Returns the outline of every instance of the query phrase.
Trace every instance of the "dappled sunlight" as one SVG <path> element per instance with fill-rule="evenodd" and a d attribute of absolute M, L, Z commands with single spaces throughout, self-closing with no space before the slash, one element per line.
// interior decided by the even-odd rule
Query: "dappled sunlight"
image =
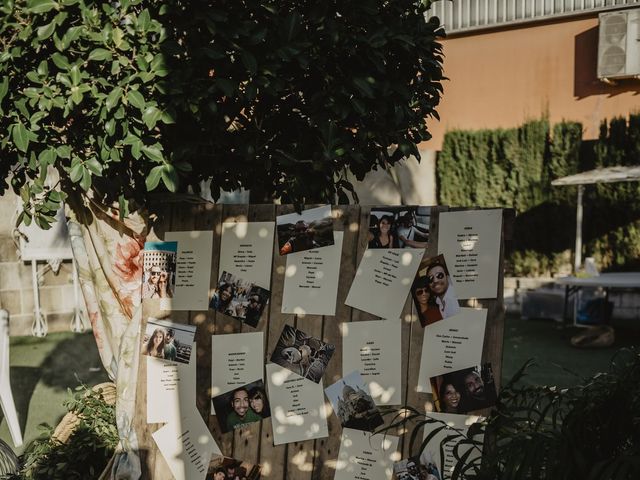
<path fill-rule="evenodd" d="M 300 450 L 291 458 L 290 462 L 297 467 L 300 471 L 307 472 L 311 472 L 313 469 L 313 462 L 315 451 L 313 450 Z"/>
<path fill-rule="evenodd" d="M 387 404 L 390 400 L 396 391 L 394 387 L 390 387 L 386 389 L 375 381 L 373 381 L 368 384 L 370 392 L 377 404 Z"/>

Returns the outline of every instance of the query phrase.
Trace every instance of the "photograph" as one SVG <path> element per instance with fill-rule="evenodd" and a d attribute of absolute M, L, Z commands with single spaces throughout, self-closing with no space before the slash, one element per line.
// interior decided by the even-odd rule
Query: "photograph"
<path fill-rule="evenodd" d="M 382 248 L 386 249 L 399 248 L 413 248 L 424 249 L 428 246 L 431 207 L 415 206 L 386 206 L 384 207 L 372 207 L 370 214 L 369 221 L 368 248 Z"/>
<path fill-rule="evenodd" d="M 487 362 L 481 366 L 471 367 L 431 378 L 430 381 L 434 395 L 436 411 L 444 413 L 463 414 L 493 406 L 497 400 L 497 394 L 491 364 Z"/>
<path fill-rule="evenodd" d="M 176 362 L 189 364 L 196 329 L 196 325 L 189 325 L 173 323 L 169 320 L 159 320 L 149 316 L 142 338 L 141 354 Z"/>
<path fill-rule="evenodd" d="M 366 384 L 363 381 L 361 375 L 357 370 L 347 375 L 337 382 L 325 389 L 325 394 L 329 399 L 337 416 L 343 427 L 372 432 L 377 427 L 383 424 L 383 420 Z"/>
<path fill-rule="evenodd" d="M 394 480 L 443 480 L 435 463 L 431 458 L 427 459 L 423 456 L 416 456 L 396 462 L 393 467 Z"/>
<path fill-rule="evenodd" d="M 319 383 L 330 360 L 335 350 L 335 345 L 326 343 L 303 332 L 289 325 L 285 325 L 271 357 L 270 361 L 290 370 L 295 373 L 316 383 Z"/>
<path fill-rule="evenodd" d="M 246 385 L 242 386 L 213 398 L 212 401 L 220 428 L 223 433 L 229 432 L 248 424 L 256 422 L 271 416 L 271 411 L 263 380 L 256 380 Z"/>
<path fill-rule="evenodd" d="M 205 480 L 259 480 L 261 477 L 261 466 L 240 460 L 219 455 L 214 454 L 209 464 Z"/>
<path fill-rule="evenodd" d="M 269 300 L 271 293 L 267 290 L 251 283 L 227 272 L 223 271 L 218 282 L 218 286 L 211 299 L 209 305 L 210 309 L 223 313 L 237 319 L 241 320 L 245 323 L 255 328 L 256 327 Z"/>
<path fill-rule="evenodd" d="M 143 265 L 142 294 L 142 299 L 151 299 L 172 298 L 175 291 L 176 273 L 177 242 L 146 242 L 144 246 Z"/>
<path fill-rule="evenodd" d="M 285 255 L 292 253 L 328 246 L 334 244 L 333 225 L 333 219 L 330 205 L 301 211 L 301 214 L 295 213 L 283 215 L 277 217 L 277 232 L 279 251 L 280 255 Z"/>
<path fill-rule="evenodd" d="M 411 293 L 419 320 L 423 327 L 459 313 L 460 307 L 448 269 L 443 254 L 436 257 L 426 258 L 421 261 L 411 288 Z"/>

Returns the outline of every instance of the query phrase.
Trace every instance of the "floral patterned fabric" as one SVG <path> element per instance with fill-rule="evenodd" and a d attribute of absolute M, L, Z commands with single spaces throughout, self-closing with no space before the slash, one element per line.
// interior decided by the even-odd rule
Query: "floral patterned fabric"
<path fill-rule="evenodd" d="M 72 247 L 78 269 L 80 282 L 92 328 L 103 364 L 109 376 L 116 384 L 117 393 L 116 408 L 116 418 L 120 441 L 110 478 L 133 480 L 141 476 L 140 460 L 137 454 L 138 444 L 133 424 L 139 356 L 138 351 L 142 311 L 141 302 L 142 254 L 146 233 L 146 223 L 140 215 L 130 215 L 124 222 L 120 221 L 117 210 L 102 207 L 88 201 L 82 214 L 83 218 L 78 218 L 70 211 L 68 224 Z"/>

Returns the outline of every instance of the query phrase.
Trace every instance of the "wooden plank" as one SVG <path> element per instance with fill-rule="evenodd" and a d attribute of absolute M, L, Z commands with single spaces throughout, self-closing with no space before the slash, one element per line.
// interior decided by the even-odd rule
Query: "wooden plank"
<path fill-rule="evenodd" d="M 262 430 L 266 421 L 261 421 L 249 425 L 240 430 L 235 436 L 233 453 L 235 458 L 254 464 L 260 464 L 260 458 Z M 248 211 L 248 220 L 251 222 L 264 222 L 266 221 L 275 222 L 275 206 L 271 205 L 251 205 Z M 268 318 L 270 309 L 266 308 L 256 328 L 242 323 L 241 332 L 254 332 L 259 331 L 264 333 L 264 343 L 263 347 L 266 348 Z M 266 388 L 266 377 L 265 379 L 265 390 Z"/>
<path fill-rule="evenodd" d="M 352 309 L 344 304 L 347 294 L 356 272 L 357 266 L 358 235 L 360 220 L 360 208 L 356 206 L 340 206 L 334 208 L 337 215 L 334 223 L 335 229 L 344 232 L 335 316 L 325 316 L 323 324 L 323 341 L 334 344 L 336 349 L 332 358 L 328 365 L 323 378 L 324 388 L 342 379 L 342 343 L 341 324 L 350 320 Z M 340 446 L 340 434 L 342 429 L 339 419 L 325 397 L 325 408 L 328 413 L 328 424 L 329 438 L 316 440 L 317 453 L 314 460 L 313 480 L 332 480 L 335 475 L 336 462 Z"/>
<path fill-rule="evenodd" d="M 271 297 L 266 338 L 266 361 L 269 361 L 285 324 L 294 324 L 293 316 L 281 313 L 281 307 L 286 265 L 286 256 L 279 255 L 279 250 L 276 231 L 274 238 L 273 265 L 271 287 Z M 266 479 L 286 479 L 287 451 L 287 444 L 274 446 L 273 441 L 272 419 L 267 419 L 262 422 L 260 449 L 260 462 L 263 467 L 262 476 Z M 276 216 L 294 212 L 293 206 L 276 206 Z"/>
<path fill-rule="evenodd" d="M 406 376 L 405 391 L 406 389 L 406 404 L 415 408 L 422 412 L 433 410 L 432 396 L 429 394 L 419 393 L 415 390 L 419 379 L 419 371 L 422 348 L 424 329 L 421 325 L 414 306 L 412 305 L 411 315 L 412 319 L 410 326 L 410 337 L 407 351 L 407 357 L 411 359 L 410 365 L 405 372 Z M 438 247 L 437 242 L 439 226 L 439 213 L 449 210 L 445 207 L 433 207 L 431 211 L 429 237 L 429 243 L 425 254 L 428 258 L 438 255 Z M 413 425 L 409 424 L 403 430 L 404 436 L 402 448 L 403 458 L 407 458 L 412 455 L 419 452 L 410 450 L 410 436 L 413 430 Z M 415 448 L 418 448 L 421 442 L 421 436 L 418 435 Z"/>
<path fill-rule="evenodd" d="M 357 256 L 356 269 L 360 263 L 368 246 L 369 239 L 368 237 L 369 233 L 370 217 L 371 207 L 368 206 L 360 208 L 360 217 L 357 246 Z M 364 311 L 352 307 L 351 316 L 351 321 L 359 321 L 376 320 L 380 318 L 380 317 Z"/>

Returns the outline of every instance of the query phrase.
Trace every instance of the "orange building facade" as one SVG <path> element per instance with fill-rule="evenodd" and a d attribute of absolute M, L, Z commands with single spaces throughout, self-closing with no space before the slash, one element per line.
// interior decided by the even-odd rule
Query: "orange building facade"
<path fill-rule="evenodd" d="M 640 111 L 640 79 L 632 78 L 617 81 L 612 85 L 597 78 L 599 28 L 598 9 L 584 13 L 544 18 L 537 21 L 515 22 L 501 26 L 470 29 L 455 32 L 442 42 L 444 47 L 444 71 L 448 80 L 444 82 L 444 95 L 438 110 L 442 121 L 432 121 L 430 127 L 434 139 L 421 145 L 421 150 L 440 150 L 445 132 L 454 129 L 490 129 L 516 127 L 526 121 L 547 115 L 552 124 L 563 120 L 580 121 L 584 127 L 583 139 L 597 138 L 600 124 L 603 120 Z"/>

